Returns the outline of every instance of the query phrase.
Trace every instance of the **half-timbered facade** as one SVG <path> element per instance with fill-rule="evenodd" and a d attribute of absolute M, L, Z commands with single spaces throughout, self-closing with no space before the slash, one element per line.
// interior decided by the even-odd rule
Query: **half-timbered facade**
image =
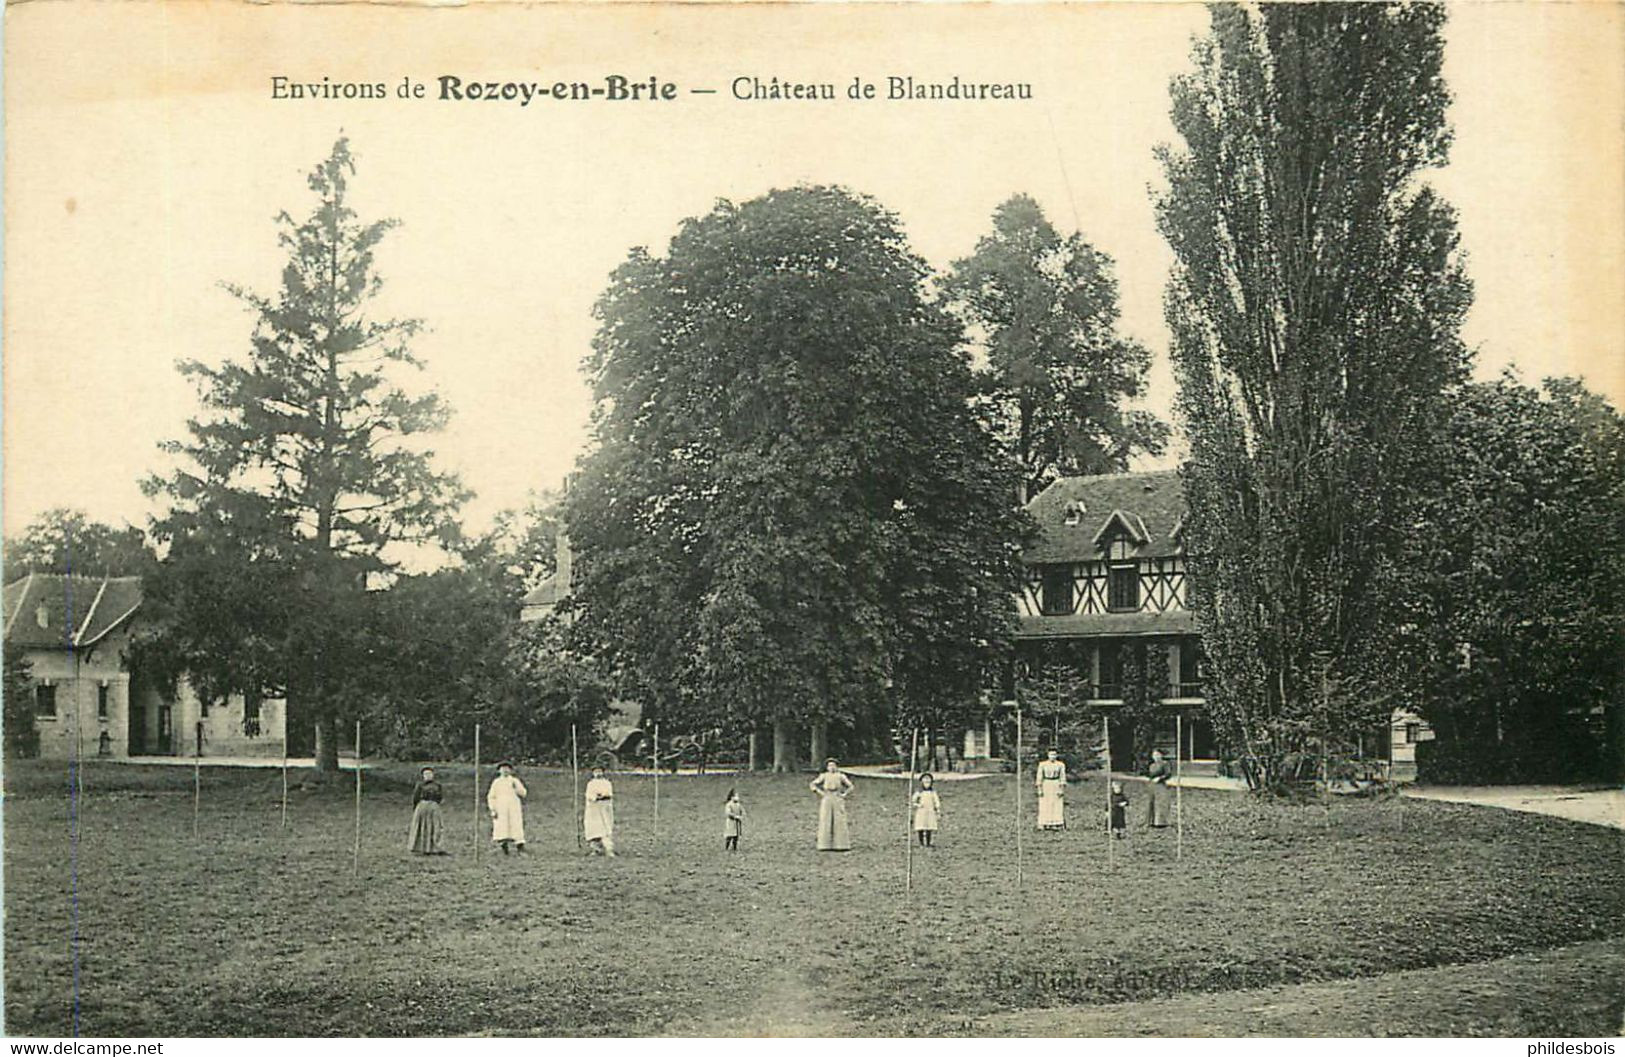
<path fill-rule="evenodd" d="M 1217 755 L 1202 707 L 1203 703 L 1200 643 L 1193 616 L 1186 606 L 1187 574 L 1182 532 L 1186 512 L 1175 470 L 1059 479 L 1034 498 L 1026 507 L 1039 526 L 1039 536 L 1024 554 L 1026 577 L 1019 606 L 1018 658 L 1033 666 L 1061 660 L 1080 674 L 1087 703 L 1109 707 L 1124 700 L 1126 659 L 1132 650 L 1150 670 L 1142 676 L 1169 708 L 1168 748 L 1173 748 L 1173 711 L 1185 714 L 1183 755 L 1187 759 L 1211 759 Z"/>
<path fill-rule="evenodd" d="M 1187 513 L 1177 471 L 1157 471 L 1058 479 L 1028 503 L 1027 509 L 1037 523 L 1040 535 L 1022 555 L 1027 574 L 1019 602 L 1018 663 L 1039 666 L 1061 661 L 1078 674 L 1086 704 L 1107 710 L 1123 702 L 1129 655 L 1139 659 L 1149 698 L 1164 705 L 1160 743 L 1166 752 L 1175 748 L 1175 715 L 1182 717 L 1180 755 L 1201 769 L 1218 765 L 1218 747 L 1206 716 L 1200 636 L 1192 613 L 1187 607 L 1187 561 L 1183 533 Z M 1388 738 L 1375 737 L 1370 750 L 1394 762 L 1398 774 L 1414 768 L 1414 743 L 1430 734 L 1415 715 L 1395 713 Z M 1112 735 L 1114 759 L 1127 759 L 1133 737 L 1126 724 Z"/>

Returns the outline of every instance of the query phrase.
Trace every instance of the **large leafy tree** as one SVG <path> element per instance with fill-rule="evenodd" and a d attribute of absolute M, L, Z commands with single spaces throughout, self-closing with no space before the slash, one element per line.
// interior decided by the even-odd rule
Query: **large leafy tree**
<path fill-rule="evenodd" d="M 188 360 L 180 369 L 197 384 L 205 414 L 188 423 L 189 438 L 166 445 L 184 467 L 147 485 L 172 503 L 154 533 L 171 548 L 151 591 L 164 622 L 153 652 L 192 676 L 204 693 L 236 691 L 286 696 L 290 715 L 313 721 L 319 768 L 337 766 L 332 721 L 355 713 L 363 694 L 365 630 L 375 608 L 366 596 L 395 570 L 393 547 L 453 539 L 452 511 L 464 495 L 455 478 L 436 470 L 421 438 L 441 428 L 448 412 L 434 393 L 412 394 L 398 379 L 421 365 L 408 346 L 421 325 L 415 320 L 373 319 L 368 307 L 381 288 L 374 252 L 396 221 L 362 222 L 348 203 L 354 164 L 347 141 L 341 138 L 307 179 L 315 201 L 304 220 L 279 214 L 280 242 L 287 254 L 278 292 L 268 296 L 228 286 L 255 314 L 256 324 L 247 356 L 216 366 Z"/>
<path fill-rule="evenodd" d="M 1191 448 L 1185 473 L 1192 594 L 1210 664 L 1209 704 L 1230 747 L 1255 759 L 1263 782 L 1274 782 L 1289 752 L 1380 720 L 1388 704 L 1378 650 L 1395 617 L 1374 573 L 1406 530 L 1407 508 L 1425 482 L 1428 433 L 1443 416 L 1441 395 L 1464 380 L 1470 359 L 1457 334 L 1471 294 L 1458 259 L 1454 215 L 1419 177 L 1446 158 L 1448 93 L 1441 77 L 1443 9 L 1429 4 L 1215 5 L 1211 33 L 1195 45 L 1195 69 L 1172 84 L 1173 120 L 1184 146 L 1160 150 L 1168 186 L 1157 202 L 1159 223 L 1177 261 L 1166 297 L 1181 412 Z M 1341 686 L 1336 710 L 1323 687 Z"/>
<path fill-rule="evenodd" d="M 27 526 L 19 536 L 6 540 L 4 550 L 4 578 L 9 581 L 31 572 L 101 576 L 137 576 L 146 574 L 156 559 L 143 531 L 133 526 L 116 527 L 91 520 L 81 511 L 65 508 L 48 510 Z"/>
<path fill-rule="evenodd" d="M 1625 418 L 1572 379 L 1552 380 L 1539 391 L 1510 377 L 1465 388 L 1450 415 L 1436 479 L 1390 572 L 1391 588 L 1409 612 L 1396 637 L 1414 695 L 1410 702 L 1439 732 L 1428 748 L 1437 778 L 1482 781 L 1564 781 L 1620 774 L 1624 577 L 1617 558 L 1625 544 L 1625 480 L 1618 472 L 1625 446 Z"/>
<path fill-rule="evenodd" d="M 1125 407 L 1142 394 L 1150 358 L 1147 348 L 1119 334 L 1118 292 L 1112 259 L 1074 233 L 1062 236 L 1030 196 L 1015 195 L 995 209 L 992 232 L 980 239 L 972 256 L 956 262 L 945 286 L 949 300 L 971 331 L 985 340 L 986 364 L 978 374 L 1000 435 L 1020 463 L 1022 496 L 1034 495 L 1057 476 L 1122 471 L 1133 453 L 1160 453 L 1167 437 L 1167 426 L 1150 413 Z"/>
<path fill-rule="evenodd" d="M 973 383 L 955 322 L 925 297 L 925 265 L 909 251 L 894 217 L 873 202 L 836 187 L 778 191 L 739 206 L 723 201 L 708 215 L 685 222 L 663 257 L 637 249 L 614 276 L 596 311 L 602 323 L 588 364 L 597 397 L 595 441 L 568 502 L 567 522 L 578 553 L 575 603 L 581 629 L 610 659 L 625 695 L 642 698 L 646 716 L 681 716 L 688 725 L 774 727 L 775 767 L 793 765 L 792 730 L 810 730 L 815 757 L 830 723 L 878 743 L 891 705 L 919 710 L 927 699 L 973 701 L 983 667 L 1010 639 L 1020 518 L 1009 500 L 1010 469 L 971 407 Z"/>

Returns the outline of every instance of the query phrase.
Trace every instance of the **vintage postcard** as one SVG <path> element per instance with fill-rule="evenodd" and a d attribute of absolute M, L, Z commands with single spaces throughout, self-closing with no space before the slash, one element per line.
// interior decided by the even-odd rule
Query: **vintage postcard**
<path fill-rule="evenodd" d="M 308 1037 L 1617 1036 L 1625 1026 L 1625 621 L 1625 9 L 1614 3 L 330 3 L 32 0 L 8 5 L 4 28 L 4 1034 L 42 1040 Z"/>

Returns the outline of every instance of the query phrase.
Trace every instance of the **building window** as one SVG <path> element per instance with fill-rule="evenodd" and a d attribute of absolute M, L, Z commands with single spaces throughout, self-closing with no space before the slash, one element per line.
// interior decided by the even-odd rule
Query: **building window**
<path fill-rule="evenodd" d="M 1042 568 L 1041 601 L 1041 610 L 1044 615 L 1066 615 L 1074 612 L 1074 582 L 1070 565 L 1047 565 Z"/>
<path fill-rule="evenodd" d="M 1130 545 L 1127 540 L 1117 539 L 1110 543 L 1108 557 L 1108 609 L 1112 611 L 1137 611 L 1140 603 L 1139 563 L 1130 552 Z"/>
<path fill-rule="evenodd" d="M 1200 640 L 1193 638 L 1185 638 L 1179 644 L 1179 685 L 1178 692 L 1180 697 L 1198 697 L 1202 695 L 1201 658 Z"/>
<path fill-rule="evenodd" d="M 260 700 L 257 695 L 248 695 L 244 701 L 244 708 L 243 731 L 245 736 L 256 737 L 261 734 Z"/>
<path fill-rule="evenodd" d="M 109 717 L 109 686 L 103 684 L 98 686 L 97 703 L 97 715 L 99 720 L 107 720 Z"/>
<path fill-rule="evenodd" d="M 1405 725 L 1405 744 L 1417 744 L 1420 740 L 1420 736 L 1421 724 L 1418 722 L 1407 722 Z"/>
<path fill-rule="evenodd" d="M 1108 641 L 1100 644 L 1098 651 L 1098 682 L 1095 696 L 1099 699 L 1118 699 L 1122 697 L 1121 676 L 1121 644 L 1115 641 Z"/>
<path fill-rule="evenodd" d="M 52 719 L 56 719 L 56 687 L 41 685 L 34 687 L 34 715 Z"/>

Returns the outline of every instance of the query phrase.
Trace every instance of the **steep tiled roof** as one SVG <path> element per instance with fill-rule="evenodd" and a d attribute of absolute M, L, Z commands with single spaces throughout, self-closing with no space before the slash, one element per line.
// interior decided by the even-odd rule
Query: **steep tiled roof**
<path fill-rule="evenodd" d="M 9 644 L 22 647 L 68 649 L 90 647 L 124 623 L 142 603 L 140 577 L 114 577 L 100 578 L 35 573 L 6 585 L 3 591 L 4 639 Z"/>
<path fill-rule="evenodd" d="M 1135 553 L 1142 557 L 1168 557 L 1180 549 L 1174 531 L 1186 511 L 1177 470 L 1060 478 L 1029 502 L 1026 509 L 1039 524 L 1039 539 L 1022 554 L 1028 564 L 1068 562 L 1094 560 L 1102 555 L 1097 539 L 1115 514 L 1138 535 L 1142 525 L 1146 540 Z M 1074 524 L 1067 524 L 1068 514 L 1082 504 Z"/>

